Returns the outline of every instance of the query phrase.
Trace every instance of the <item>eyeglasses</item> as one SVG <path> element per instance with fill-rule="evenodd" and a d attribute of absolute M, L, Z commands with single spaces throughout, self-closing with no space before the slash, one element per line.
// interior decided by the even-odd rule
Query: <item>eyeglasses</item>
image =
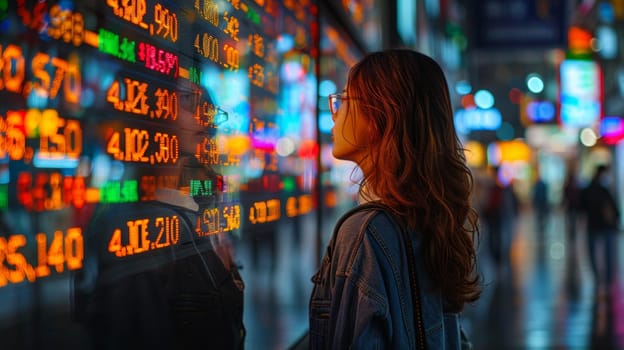
<path fill-rule="evenodd" d="M 335 115 L 341 106 L 344 100 L 346 100 L 351 99 L 342 93 L 336 93 L 334 94 L 330 94 L 328 97 L 329 106 L 330 112 Z"/>
<path fill-rule="evenodd" d="M 200 107 L 196 113 L 196 118 L 199 124 L 203 127 L 216 127 L 222 124 L 228 120 L 228 113 L 224 110 L 205 101 Z"/>

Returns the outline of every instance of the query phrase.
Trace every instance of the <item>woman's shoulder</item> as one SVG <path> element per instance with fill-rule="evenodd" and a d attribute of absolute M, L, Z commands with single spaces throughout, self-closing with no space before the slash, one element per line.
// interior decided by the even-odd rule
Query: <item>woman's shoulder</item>
<path fill-rule="evenodd" d="M 336 224 L 334 233 L 336 236 L 336 245 L 341 246 L 361 240 L 366 233 L 366 229 L 373 217 L 378 214 L 376 211 L 366 205 L 358 205 L 342 215 Z"/>
<path fill-rule="evenodd" d="M 358 250 L 372 241 L 386 241 L 390 237 L 398 237 L 398 227 L 389 212 L 385 208 L 375 205 L 367 204 L 363 204 L 355 207 L 344 214 L 339 220 L 336 226 L 335 234 L 335 251 L 339 254 L 353 262 Z M 391 230 L 397 231 L 396 235 L 386 233 Z M 387 247 L 391 242 L 378 242 Z"/>
<path fill-rule="evenodd" d="M 350 239 L 357 238 L 353 235 L 360 236 L 365 235 L 368 228 L 381 226 L 388 228 L 399 229 L 398 224 L 391 213 L 389 208 L 376 202 L 371 202 L 358 205 L 345 213 L 339 220 L 336 225 L 336 230 L 339 231 Z"/>

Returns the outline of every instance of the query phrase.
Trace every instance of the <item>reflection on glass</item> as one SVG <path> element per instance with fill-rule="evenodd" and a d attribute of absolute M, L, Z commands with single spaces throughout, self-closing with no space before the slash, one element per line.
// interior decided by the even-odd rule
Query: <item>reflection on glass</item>
<path fill-rule="evenodd" d="M 25 1 L 0 4 L 0 285 L 0 334 L 7 348 L 20 349 L 39 343 L 51 348 L 187 348 L 193 346 L 234 349 L 250 343 L 261 348 L 283 348 L 295 341 L 307 328 L 307 305 L 293 302 L 305 299 L 316 258 L 309 250 L 317 230 L 314 219 L 318 148 L 316 130 L 316 61 L 311 53 L 314 4 L 271 1 L 182 1 L 178 2 L 120 1 Z"/>

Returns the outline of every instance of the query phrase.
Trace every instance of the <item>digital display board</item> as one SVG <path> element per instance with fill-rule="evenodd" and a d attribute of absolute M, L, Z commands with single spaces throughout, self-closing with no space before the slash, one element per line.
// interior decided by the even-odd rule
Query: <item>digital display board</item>
<path fill-rule="evenodd" d="M 180 1 L 120 0 L 42 1 L 0 1 L 0 300 L 0 348 L 159 348 L 203 344 L 210 348 L 236 348 L 239 340 L 261 345 L 268 337 L 279 341 L 278 347 L 293 341 L 307 327 L 307 302 L 292 311 L 298 320 L 288 336 L 276 336 L 262 327 L 261 309 L 282 292 L 274 291 L 264 298 L 253 292 L 263 284 L 253 279 L 266 274 L 287 280 L 295 265 L 297 276 L 311 276 L 316 260 L 305 240 L 317 233 L 310 215 L 316 210 L 317 162 L 319 155 L 317 132 L 317 8 L 311 0 L 196 0 Z M 245 304 L 244 328 L 236 321 Z M 285 298 L 306 300 L 305 291 Z M 291 285 L 275 282 L 276 289 L 290 290 Z"/>

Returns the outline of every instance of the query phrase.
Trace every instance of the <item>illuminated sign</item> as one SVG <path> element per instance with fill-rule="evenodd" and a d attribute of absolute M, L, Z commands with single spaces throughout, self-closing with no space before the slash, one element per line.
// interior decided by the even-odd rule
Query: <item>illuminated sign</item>
<path fill-rule="evenodd" d="M 531 122 L 536 123 L 540 123 L 551 122 L 555 120 L 556 113 L 556 109 L 553 103 L 549 101 L 531 101 L 526 104 L 526 108 L 525 112 L 527 117 Z"/>
<path fill-rule="evenodd" d="M 600 131 L 601 139 L 607 144 L 611 144 L 611 145 L 619 143 L 620 141 L 624 139 L 624 121 L 621 117 L 615 116 L 607 116 L 602 119 L 600 126 Z"/>
<path fill-rule="evenodd" d="M 591 53 L 592 49 L 591 50 L 593 35 L 589 31 L 580 27 L 576 26 L 571 26 L 568 30 L 568 49 L 572 55 L 587 55 Z"/>
<path fill-rule="evenodd" d="M 531 149 L 525 142 L 518 140 L 511 141 L 503 141 L 492 143 L 488 146 L 487 152 L 488 158 L 488 163 L 491 164 L 498 165 L 504 163 L 517 162 L 519 161 L 526 162 L 530 161 L 532 153 Z"/>
<path fill-rule="evenodd" d="M 482 109 L 480 108 L 471 108 L 469 109 L 461 109 L 456 112 L 454 118 L 456 129 L 461 133 L 466 134 L 473 130 L 496 130 L 501 126 L 502 118 L 500 111 L 495 108 Z"/>
<path fill-rule="evenodd" d="M 466 159 L 468 165 L 472 167 L 481 167 L 486 165 L 486 150 L 483 144 L 476 141 L 468 141 L 464 146 L 465 150 L 464 152 Z"/>
<path fill-rule="evenodd" d="M 600 67 L 597 62 L 584 60 L 568 60 L 562 62 L 560 68 L 560 123 L 569 127 L 584 127 L 593 126 L 600 120 L 602 113 L 602 75 Z"/>

